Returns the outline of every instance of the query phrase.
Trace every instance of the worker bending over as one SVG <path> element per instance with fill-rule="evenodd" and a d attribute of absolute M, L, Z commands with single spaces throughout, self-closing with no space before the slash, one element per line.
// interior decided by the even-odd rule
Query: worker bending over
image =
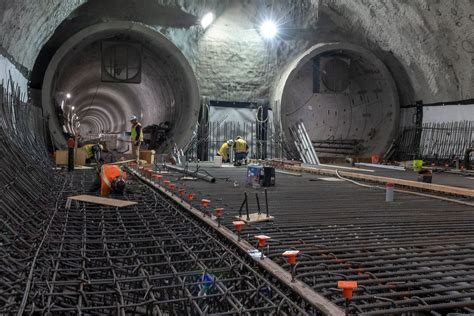
<path fill-rule="evenodd" d="M 241 163 L 243 159 L 245 161 L 248 153 L 249 146 L 248 148 L 247 142 L 240 136 L 237 136 L 236 138 L 233 146 L 235 155 L 235 162 L 237 163 Z"/>
<path fill-rule="evenodd" d="M 97 164 L 101 161 L 101 152 L 103 151 L 103 147 L 101 144 L 97 143 L 98 144 L 87 144 L 81 147 L 84 149 L 86 153 L 86 163 L 90 163 L 93 158 Z"/>
<path fill-rule="evenodd" d="M 234 142 L 233 140 L 229 140 L 224 143 L 221 146 L 217 152 L 217 155 L 222 157 L 222 162 L 226 163 L 229 162 L 230 162 L 230 148 L 233 146 Z"/>
<path fill-rule="evenodd" d="M 139 161 L 139 156 L 140 148 L 141 144 L 144 140 L 143 130 L 141 125 L 138 121 L 137 117 L 134 114 L 130 119 L 131 125 L 132 123 L 131 134 L 131 138 L 132 150 L 133 156 L 137 163 L 138 165 Z"/>
<path fill-rule="evenodd" d="M 107 197 L 111 189 L 113 193 L 123 194 L 125 190 L 127 178 L 127 174 L 117 165 L 105 164 L 101 166 L 99 174 L 100 186 L 100 195 L 103 197 Z"/>

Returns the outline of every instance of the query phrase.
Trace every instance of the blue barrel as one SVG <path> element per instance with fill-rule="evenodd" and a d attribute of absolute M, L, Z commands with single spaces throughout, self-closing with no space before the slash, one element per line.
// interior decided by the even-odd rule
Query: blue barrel
<path fill-rule="evenodd" d="M 250 186 L 260 185 L 263 167 L 259 165 L 252 164 L 247 166 L 247 173 L 246 184 Z"/>

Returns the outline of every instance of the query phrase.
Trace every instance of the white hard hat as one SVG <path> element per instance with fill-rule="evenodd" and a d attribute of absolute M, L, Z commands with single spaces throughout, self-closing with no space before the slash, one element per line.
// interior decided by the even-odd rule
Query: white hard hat
<path fill-rule="evenodd" d="M 227 143 L 228 145 L 232 146 L 234 142 L 233 140 L 228 140 Z"/>
<path fill-rule="evenodd" d="M 137 120 L 137 117 L 134 115 L 133 115 L 130 117 L 130 121 Z"/>

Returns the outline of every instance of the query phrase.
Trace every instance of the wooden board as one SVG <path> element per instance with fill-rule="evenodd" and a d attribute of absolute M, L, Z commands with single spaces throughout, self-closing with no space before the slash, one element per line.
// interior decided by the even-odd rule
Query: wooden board
<path fill-rule="evenodd" d="M 249 213 L 250 220 L 247 220 L 247 216 L 245 215 L 241 216 L 243 217 L 236 216 L 236 218 L 245 222 L 249 224 L 254 223 L 262 222 L 273 221 L 274 217 L 272 216 L 267 217 L 266 214 L 262 213 L 262 214 L 255 213 L 251 213 L 250 215 Z"/>
<path fill-rule="evenodd" d="M 138 204 L 136 203 L 138 202 L 134 202 L 122 200 L 107 198 L 100 197 L 88 195 L 77 195 L 79 196 L 74 196 L 68 197 L 69 200 L 73 200 L 103 205 L 118 207 L 125 207 Z"/>
<path fill-rule="evenodd" d="M 110 165 L 119 165 L 128 163 L 132 162 L 136 162 L 136 160 L 134 159 L 130 159 L 132 160 L 124 160 L 111 163 L 107 163 Z"/>
<path fill-rule="evenodd" d="M 340 176 L 356 180 L 361 180 L 374 182 L 384 184 L 390 182 L 396 185 L 425 190 L 433 192 L 469 197 L 474 197 L 474 190 L 472 189 L 443 185 L 426 183 L 403 179 L 369 175 L 338 170 Z M 321 168 L 293 166 L 287 165 L 289 166 L 277 166 L 282 169 L 300 172 L 305 172 L 322 175 L 328 175 L 337 176 L 337 171 L 335 170 Z"/>

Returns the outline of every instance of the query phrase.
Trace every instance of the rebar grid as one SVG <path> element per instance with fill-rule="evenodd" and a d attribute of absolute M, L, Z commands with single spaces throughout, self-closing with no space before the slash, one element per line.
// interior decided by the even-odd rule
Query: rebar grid
<path fill-rule="evenodd" d="M 49 220 L 52 209 L 50 207 L 55 201 L 52 165 L 47 153 L 43 137 L 44 125 L 40 109 L 33 107 L 25 102 L 26 98 L 12 80 L 0 84 L 0 166 L 0 231 L 0 308 L 14 304 L 15 296 L 28 281 L 29 273 L 29 264 L 34 260 L 35 250 L 41 242 L 44 230 Z M 59 186 L 63 183 L 60 177 L 56 177 Z"/>
<path fill-rule="evenodd" d="M 256 244 L 255 235 L 263 234 L 271 237 L 267 251 L 269 257 L 289 271 L 291 267 L 282 253 L 287 250 L 296 249 L 301 251 L 296 269 L 296 277 L 337 304 L 344 306 L 345 301 L 336 283 L 340 280 L 357 280 L 359 285 L 351 301 L 351 313 L 365 315 L 384 315 L 394 313 L 429 312 L 434 315 L 442 315 L 449 312 L 470 313 L 474 312 L 474 235 L 471 223 L 474 219 L 473 208 L 423 197 L 397 194 L 395 203 L 384 203 L 384 192 L 359 187 L 349 183 L 320 181 L 314 176 L 295 177 L 278 174 L 277 187 L 269 188 L 269 194 L 271 215 L 276 217 L 275 222 L 246 225 L 241 236 L 251 243 Z M 221 180 L 215 183 L 180 181 L 180 174 L 167 174 L 166 178 L 196 195 L 197 202 L 202 197 L 211 200 L 212 207 L 224 207 L 226 216 L 221 221 L 229 229 L 234 230 L 232 223 L 242 202 L 244 189 L 251 196 L 258 191 L 244 186 L 245 170 L 207 168 L 212 175 Z M 254 213 L 257 209 L 254 196 L 249 203 L 250 211 Z M 233 187 L 234 179 L 239 179 L 240 187 Z M 222 181 L 226 177 L 230 181 Z"/>
<path fill-rule="evenodd" d="M 25 283 L 22 279 L 13 290 L 1 293 L 0 314 L 40 312 L 53 315 L 74 313 L 93 315 L 196 315 L 219 314 L 286 315 L 317 314 L 315 310 L 286 290 L 280 289 L 235 254 L 236 249 L 231 249 L 201 225 L 147 187 L 137 181 L 132 180 L 129 186 L 133 191 L 128 193 L 126 197 L 140 203 L 133 207 L 117 208 L 80 203 L 72 203 L 71 209 L 65 209 L 65 198 L 71 194 L 66 188 L 86 188 L 91 184 L 92 172 L 76 172 L 68 179 L 58 208 L 34 266 L 31 289 L 25 293 Z M 23 311 L 20 304 L 23 297 L 27 298 Z"/>

